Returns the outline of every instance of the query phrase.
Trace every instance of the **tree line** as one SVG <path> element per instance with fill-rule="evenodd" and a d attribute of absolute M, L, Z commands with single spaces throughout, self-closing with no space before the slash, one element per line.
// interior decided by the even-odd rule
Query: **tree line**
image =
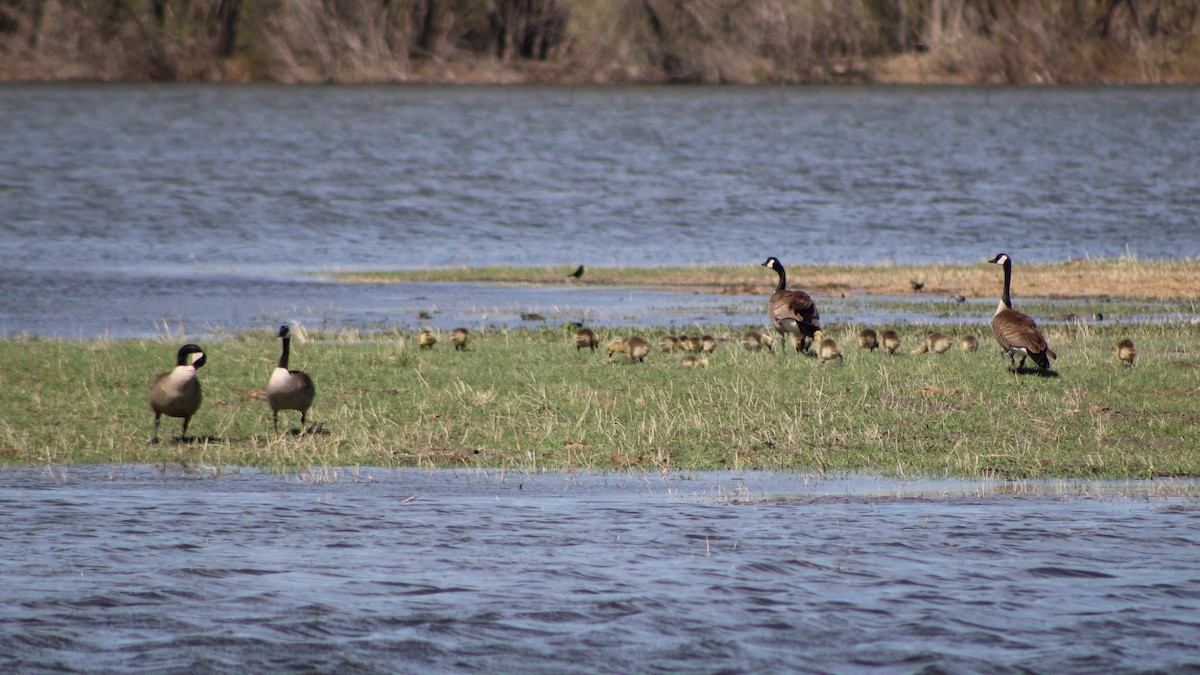
<path fill-rule="evenodd" d="M 1200 80 L 1199 0 L 0 0 L 0 80 L 370 82 L 754 83 L 815 83 L 856 81 L 999 83 L 1193 83 Z"/>

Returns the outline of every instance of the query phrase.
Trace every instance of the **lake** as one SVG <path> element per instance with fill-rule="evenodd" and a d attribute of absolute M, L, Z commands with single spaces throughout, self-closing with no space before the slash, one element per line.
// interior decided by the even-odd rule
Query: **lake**
<path fill-rule="evenodd" d="M 184 338 L 297 322 L 310 327 L 513 327 L 527 311 L 606 326 L 762 321 L 763 299 L 619 288 L 422 284 L 346 285 L 328 280 L 330 270 L 499 265 L 517 266 L 757 264 L 772 254 L 788 263 L 973 262 L 1006 250 L 1019 262 L 1095 257 L 1194 258 L 1200 235 L 1200 104 L 1191 88 L 761 87 L 757 88 L 379 87 L 5 85 L 0 97 L 0 336 Z M 1043 483 L 885 480 L 788 474 L 524 474 L 504 471 L 319 468 L 295 476 L 196 466 L 52 466 L 0 470 L 0 668 L 6 672 L 150 671 L 527 672 L 1177 672 L 1200 669 L 1200 510 L 1195 482 Z M 830 323 L 860 311 L 849 302 L 821 306 Z M 945 302 L 930 298 L 930 311 L 886 320 L 936 320 Z M 971 301 L 983 323 L 994 304 Z"/>
<path fill-rule="evenodd" d="M 91 466 L 0 471 L 0 578 L 0 667 L 7 672 L 247 671 L 616 673 L 907 672 L 1185 672 L 1200 668 L 1195 638 L 1200 630 L 1200 517 L 1195 484 L 1152 481 L 1034 483 L 881 480 L 778 473 L 527 474 L 481 470 L 318 469 L 292 477 L 206 467 Z"/>
<path fill-rule="evenodd" d="M 461 301 L 462 289 L 387 285 L 344 288 L 319 277 L 330 270 L 499 265 L 536 266 L 615 265 L 758 264 L 770 254 L 792 263 L 973 262 L 1006 250 L 1019 262 L 1130 255 L 1158 258 L 1193 257 L 1200 237 L 1200 105 L 1191 87 L 978 88 L 864 87 L 332 87 L 184 85 L 7 85 L 0 92 L 0 334 L 131 337 L 207 332 L 289 322 L 413 326 L 421 309 L 437 306 L 445 323 L 518 322 L 521 309 L 568 305 L 624 321 L 661 321 L 661 312 L 613 306 L 612 299 L 560 290 L 511 288 L 482 302 Z M 710 298 L 669 293 L 646 302 L 681 308 L 686 317 L 742 314 Z"/>

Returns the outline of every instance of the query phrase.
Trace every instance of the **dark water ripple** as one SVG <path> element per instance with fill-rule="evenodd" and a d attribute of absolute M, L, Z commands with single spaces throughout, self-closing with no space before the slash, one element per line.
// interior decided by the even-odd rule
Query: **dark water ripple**
<path fill-rule="evenodd" d="M 485 671 L 490 672 L 820 672 L 841 671 L 1025 672 L 1170 671 L 1200 668 L 1194 638 L 1200 631 L 1200 509 L 1194 499 L 1150 497 L 1130 483 L 1088 498 L 1049 494 L 1020 497 L 992 493 L 985 484 L 901 484 L 854 480 L 811 483 L 791 474 L 707 474 L 672 478 L 620 475 L 522 475 L 466 471 L 350 471 L 286 477 L 246 472 L 215 477 L 142 467 L 84 467 L 54 472 L 20 468 L 0 473 L 0 579 L 0 670 L 12 672 L 317 670 L 347 672 Z"/>

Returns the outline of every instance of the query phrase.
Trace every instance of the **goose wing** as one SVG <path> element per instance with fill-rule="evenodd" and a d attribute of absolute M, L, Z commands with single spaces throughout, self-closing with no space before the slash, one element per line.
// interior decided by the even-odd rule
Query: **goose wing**
<path fill-rule="evenodd" d="M 1049 347 L 1044 337 L 1031 317 L 1021 312 L 1009 308 L 996 314 L 991 321 L 991 326 L 996 339 L 1006 350 L 1020 348 L 1031 354 L 1040 354 L 1048 351 Z"/>
<path fill-rule="evenodd" d="M 794 321 L 820 327 L 819 313 L 815 304 L 810 296 L 803 291 L 789 290 L 781 290 L 775 292 L 770 299 L 768 307 L 769 315 L 773 322 L 777 324 L 783 321 Z"/>

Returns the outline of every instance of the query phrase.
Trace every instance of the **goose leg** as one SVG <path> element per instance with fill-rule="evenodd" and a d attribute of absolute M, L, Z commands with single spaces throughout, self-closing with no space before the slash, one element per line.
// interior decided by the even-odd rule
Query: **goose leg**
<path fill-rule="evenodd" d="M 278 435 L 278 411 L 273 411 L 273 418 L 274 432 Z"/>
<path fill-rule="evenodd" d="M 190 422 L 191 416 L 186 416 L 183 420 L 180 440 L 185 441 L 187 437 L 186 433 Z"/>
<path fill-rule="evenodd" d="M 151 444 L 157 444 L 159 441 L 158 432 L 161 419 L 161 413 L 155 413 L 154 428 L 152 433 Z"/>

